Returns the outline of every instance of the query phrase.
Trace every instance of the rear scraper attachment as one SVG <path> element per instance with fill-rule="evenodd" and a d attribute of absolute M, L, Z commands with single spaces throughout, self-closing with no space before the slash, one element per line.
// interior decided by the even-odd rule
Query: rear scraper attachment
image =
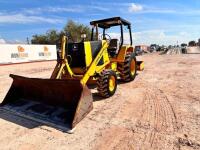
<path fill-rule="evenodd" d="M 143 71 L 144 69 L 144 61 L 137 61 L 137 70 L 139 71 Z"/>

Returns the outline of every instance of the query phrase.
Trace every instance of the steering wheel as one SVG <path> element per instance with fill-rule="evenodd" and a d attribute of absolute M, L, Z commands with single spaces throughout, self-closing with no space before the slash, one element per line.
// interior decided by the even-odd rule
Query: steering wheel
<path fill-rule="evenodd" d="M 111 36 L 107 34 L 105 34 L 105 38 L 104 39 L 103 34 L 101 34 L 100 39 L 101 40 L 107 40 L 109 43 L 111 39 Z"/>

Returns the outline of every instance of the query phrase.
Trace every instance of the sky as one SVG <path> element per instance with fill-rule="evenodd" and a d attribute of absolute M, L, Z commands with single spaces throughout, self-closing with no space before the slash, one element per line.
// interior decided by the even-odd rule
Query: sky
<path fill-rule="evenodd" d="M 119 16 L 131 22 L 132 23 L 133 41 L 134 44 L 149 44 L 154 43 L 162 45 L 163 44 L 167 45 L 172 44 L 178 44 L 192 40 L 197 40 L 200 36 L 200 0 L 162 0 L 158 1 L 152 0 L 0 0 L 0 43 L 25 43 L 27 36 L 30 40 L 33 34 L 42 34 L 51 29 L 62 30 L 66 23 L 70 19 L 88 26 L 90 21 L 98 19 L 102 19 L 110 17 Z M 111 35 L 118 35 L 117 30 L 113 30 Z"/>

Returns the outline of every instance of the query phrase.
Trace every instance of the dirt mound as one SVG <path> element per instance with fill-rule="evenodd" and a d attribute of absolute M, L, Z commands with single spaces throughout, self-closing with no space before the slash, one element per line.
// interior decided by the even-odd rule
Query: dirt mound
<path fill-rule="evenodd" d="M 200 55 L 200 47 L 198 46 L 194 47 L 187 47 L 187 53 L 189 54 L 192 53 L 190 54 L 195 53 L 199 53 Z"/>
<path fill-rule="evenodd" d="M 177 54 L 181 54 L 186 53 L 186 50 L 183 48 L 179 47 L 175 47 L 175 48 L 166 49 L 166 50 L 160 53 L 161 55 L 166 54 L 170 55 Z"/>

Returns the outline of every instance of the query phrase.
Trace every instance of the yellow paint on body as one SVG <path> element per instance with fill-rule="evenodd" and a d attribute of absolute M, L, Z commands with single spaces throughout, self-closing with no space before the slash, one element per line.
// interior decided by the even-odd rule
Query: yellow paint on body
<path fill-rule="evenodd" d="M 92 51 L 90 42 L 84 42 L 84 46 L 85 52 L 86 56 L 85 54 L 86 67 L 89 67 L 92 61 Z"/>

